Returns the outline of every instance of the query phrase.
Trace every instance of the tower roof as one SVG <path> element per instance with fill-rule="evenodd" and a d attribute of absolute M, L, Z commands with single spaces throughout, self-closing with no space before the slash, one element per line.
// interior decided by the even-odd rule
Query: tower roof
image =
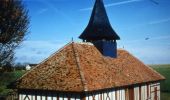
<path fill-rule="evenodd" d="M 103 40 L 101 39 L 110 40 L 119 40 L 120 38 L 112 28 L 107 15 L 104 5 L 103 0 L 96 0 L 92 13 L 90 20 L 86 28 L 83 32 L 79 37 L 81 39 L 89 41 L 94 40 Z"/>

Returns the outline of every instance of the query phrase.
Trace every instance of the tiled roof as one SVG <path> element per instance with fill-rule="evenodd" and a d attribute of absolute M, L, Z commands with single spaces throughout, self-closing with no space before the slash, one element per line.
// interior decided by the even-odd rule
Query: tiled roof
<path fill-rule="evenodd" d="M 145 65 L 136 58 L 126 51 L 124 50 L 118 50 L 118 57 L 116 58 L 105 57 L 100 54 L 100 53 L 93 45 L 76 43 L 69 43 L 44 61 L 28 72 L 16 82 L 16 88 L 23 89 L 31 89 L 48 90 L 76 92 L 89 91 L 118 87 L 124 86 L 141 83 L 156 81 L 162 80 L 165 78 L 162 76 L 152 69 Z"/>

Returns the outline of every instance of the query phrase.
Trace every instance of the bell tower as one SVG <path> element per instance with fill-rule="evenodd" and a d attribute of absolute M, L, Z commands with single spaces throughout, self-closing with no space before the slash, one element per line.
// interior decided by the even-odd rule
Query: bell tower
<path fill-rule="evenodd" d="M 96 0 L 94 5 L 90 20 L 86 28 L 83 32 L 83 33 L 78 37 L 84 41 L 82 42 L 90 42 L 94 44 L 96 48 L 100 51 L 103 56 L 108 56 L 114 58 L 118 57 L 117 56 L 117 45 L 116 40 L 120 40 L 120 38 L 113 29 L 109 21 L 104 5 L 103 0 Z"/>

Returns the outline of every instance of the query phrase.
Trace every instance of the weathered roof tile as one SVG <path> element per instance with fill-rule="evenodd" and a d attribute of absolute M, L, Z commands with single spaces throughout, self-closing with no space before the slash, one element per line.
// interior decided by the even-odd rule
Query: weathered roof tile
<path fill-rule="evenodd" d="M 40 89 L 45 90 L 66 91 L 79 92 L 86 91 L 90 91 L 102 89 L 118 87 L 147 82 L 158 81 L 164 79 L 164 77 L 159 74 L 152 69 L 145 65 L 140 61 L 125 50 L 118 50 L 118 57 L 116 58 L 104 57 L 93 45 L 74 43 L 70 43 L 70 44 L 66 46 L 51 56 L 43 62 L 38 65 L 27 73 L 21 78 L 16 82 L 16 87 L 22 89 Z"/>

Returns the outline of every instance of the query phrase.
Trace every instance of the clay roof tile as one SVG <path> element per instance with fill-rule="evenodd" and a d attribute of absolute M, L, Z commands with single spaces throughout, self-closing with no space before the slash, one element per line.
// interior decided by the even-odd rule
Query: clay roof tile
<path fill-rule="evenodd" d="M 148 82 L 159 81 L 165 79 L 165 78 L 149 67 L 144 64 L 135 57 L 133 56 L 128 52 L 124 50 L 118 50 L 118 57 L 116 58 L 104 57 L 93 45 L 74 43 L 70 43 L 68 44 L 41 63 L 32 69 L 28 72 L 15 83 L 16 87 L 16 88 L 23 89 L 33 89 L 63 91 L 81 92 L 84 91 L 91 91 L 110 88 L 126 86 L 134 84 L 146 83 Z"/>

